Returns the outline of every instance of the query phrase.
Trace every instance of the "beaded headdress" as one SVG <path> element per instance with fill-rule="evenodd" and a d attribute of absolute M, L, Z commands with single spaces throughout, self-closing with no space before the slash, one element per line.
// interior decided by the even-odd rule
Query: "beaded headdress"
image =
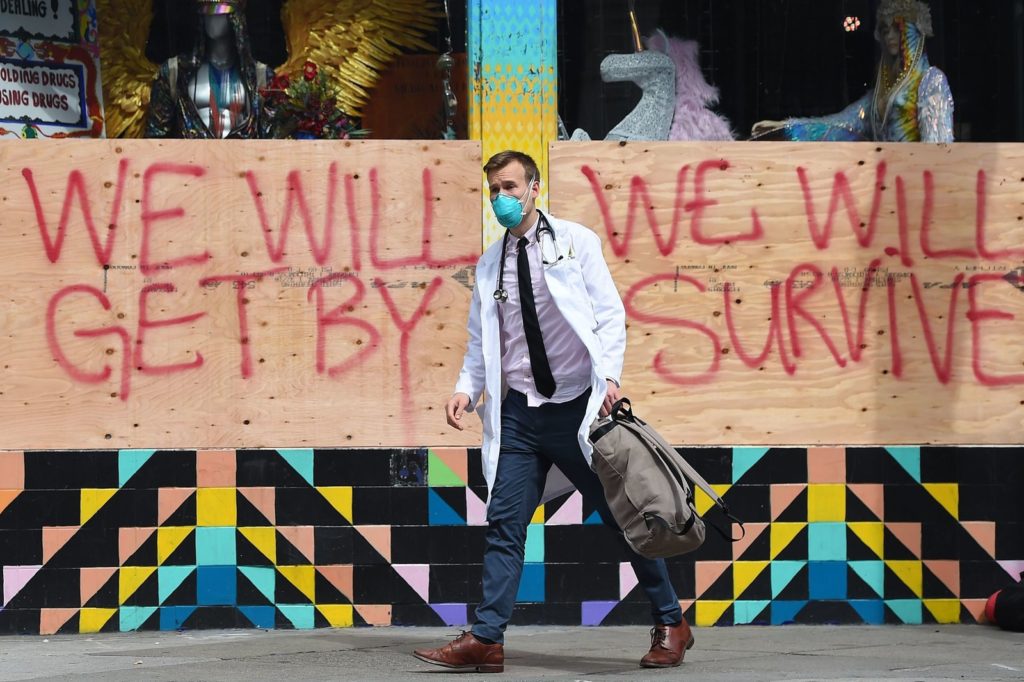
<path fill-rule="evenodd" d="M 201 14 L 208 15 L 217 15 L 230 14 L 244 10 L 245 4 L 245 0 L 197 0 L 198 9 Z"/>
<path fill-rule="evenodd" d="M 914 25 L 926 38 L 934 35 L 933 31 L 931 14 L 929 6 L 920 0 L 882 0 L 877 13 L 877 19 L 875 31 L 875 38 L 880 40 L 882 27 L 887 26 L 897 17 L 902 17 L 906 22 Z"/>

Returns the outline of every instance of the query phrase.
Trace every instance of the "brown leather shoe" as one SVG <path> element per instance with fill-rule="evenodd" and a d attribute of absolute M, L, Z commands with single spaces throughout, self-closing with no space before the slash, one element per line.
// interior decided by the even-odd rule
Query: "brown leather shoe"
<path fill-rule="evenodd" d="M 647 654 L 641 659 L 640 666 L 647 668 L 661 668 L 678 666 L 683 660 L 686 651 L 694 645 L 694 638 L 685 617 L 679 624 L 674 625 L 658 624 L 651 629 L 651 647 Z"/>
<path fill-rule="evenodd" d="M 418 649 L 413 652 L 414 657 L 422 661 L 461 672 L 500 673 L 504 670 L 504 661 L 503 644 L 485 644 L 476 639 L 470 632 L 463 632 L 458 638 L 440 648 L 432 649 Z"/>

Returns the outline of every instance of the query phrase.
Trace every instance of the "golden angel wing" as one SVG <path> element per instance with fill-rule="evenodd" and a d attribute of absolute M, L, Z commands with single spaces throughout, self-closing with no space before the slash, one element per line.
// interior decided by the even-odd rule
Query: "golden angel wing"
<path fill-rule="evenodd" d="M 121 0 L 97 0 L 97 15 L 99 19 L 100 50 L 107 137 L 142 137 L 151 84 L 157 69 L 144 55 L 152 15 L 151 0 L 128 2 Z"/>
<path fill-rule="evenodd" d="M 277 72 L 294 76 L 300 72 L 305 61 L 315 62 L 339 89 L 338 105 L 352 116 L 360 116 L 362 107 L 384 68 L 406 49 L 413 48 L 432 50 L 436 48 L 424 41 L 424 36 L 434 29 L 436 20 L 442 15 L 436 0 L 286 0 L 282 13 L 288 40 L 289 59 Z"/>

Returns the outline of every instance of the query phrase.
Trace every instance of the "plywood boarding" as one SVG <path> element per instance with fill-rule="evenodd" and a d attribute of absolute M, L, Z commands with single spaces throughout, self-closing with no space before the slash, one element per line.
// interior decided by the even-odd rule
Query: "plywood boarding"
<path fill-rule="evenodd" d="M 480 148 L 478 143 L 97 141 L 54 144 L 5 143 L 0 148 L 0 252 L 4 260 L 0 314 L 0 449 L 414 445 L 461 438 L 476 443 L 480 433 L 450 434 L 440 407 L 450 393 L 465 345 L 465 321 L 480 243 Z"/>
<path fill-rule="evenodd" d="M 598 233 L 628 311 L 629 339 L 624 387 L 639 412 L 678 444 L 1017 444 L 1024 429 L 1024 145 L 964 145 L 605 143 L 558 143 L 550 149 L 552 214 L 584 223 Z"/>

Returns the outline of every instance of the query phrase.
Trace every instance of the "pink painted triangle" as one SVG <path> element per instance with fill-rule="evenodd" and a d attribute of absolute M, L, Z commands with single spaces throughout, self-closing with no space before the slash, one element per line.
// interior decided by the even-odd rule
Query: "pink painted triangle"
<path fill-rule="evenodd" d="M 995 558 L 995 522 L 989 521 L 960 521 L 961 525 L 982 548 L 993 558 Z"/>
<path fill-rule="evenodd" d="M 771 484 L 770 492 L 771 517 L 773 521 L 777 519 L 793 502 L 806 488 L 806 484 Z"/>
<path fill-rule="evenodd" d="M 862 503 L 880 520 L 884 520 L 884 489 L 882 484 L 862 484 L 848 484 L 847 486 Z"/>
<path fill-rule="evenodd" d="M 400 564 L 391 564 L 395 570 L 413 589 L 425 602 L 429 602 L 429 586 L 430 578 L 429 574 L 430 568 L 429 564 L 406 565 Z"/>
<path fill-rule="evenodd" d="M 331 565 L 329 566 L 317 566 L 316 570 L 320 573 L 351 602 L 353 599 L 353 565 Z"/>
<path fill-rule="evenodd" d="M 1024 561 L 1020 560 L 1003 560 L 997 562 L 1014 580 L 1020 582 L 1022 579 L 1022 573 L 1024 573 Z"/>
<path fill-rule="evenodd" d="M 314 528 L 311 526 L 277 526 L 276 530 L 286 539 L 311 563 L 313 563 L 314 553 Z"/>
<path fill-rule="evenodd" d="M 922 536 L 921 523 L 908 523 L 886 522 L 884 525 L 901 543 L 911 551 L 916 558 L 921 559 Z"/>
<path fill-rule="evenodd" d="M 191 495 L 195 493 L 195 488 L 160 488 L 158 491 L 158 525 L 163 525 L 167 520 Z"/>
<path fill-rule="evenodd" d="M 983 598 L 979 599 L 961 599 L 960 601 L 962 605 L 974 618 L 977 623 L 983 623 L 987 622 L 987 618 L 985 616 L 985 610 L 987 599 Z"/>
<path fill-rule="evenodd" d="M 355 526 L 356 529 L 367 541 L 372 546 L 390 563 L 391 559 L 391 526 Z"/>
<path fill-rule="evenodd" d="M 619 582 L 619 601 L 623 600 L 638 584 L 638 579 L 631 564 L 627 562 L 620 563 Z"/>
<path fill-rule="evenodd" d="M 119 529 L 119 564 L 123 565 L 155 531 L 155 528 L 123 527 Z"/>
<path fill-rule="evenodd" d="M 695 602 L 695 599 L 680 599 L 679 604 L 681 609 L 684 614 L 692 607 Z"/>
<path fill-rule="evenodd" d="M 578 525 L 582 524 L 582 494 L 575 490 L 556 511 L 545 521 L 545 525 Z"/>
<path fill-rule="evenodd" d="M 4 566 L 2 571 L 3 579 L 3 606 L 9 604 L 12 600 L 36 574 L 40 569 L 42 565 L 35 565 L 31 566 Z"/>
<path fill-rule="evenodd" d="M 743 554 L 758 537 L 762 534 L 765 529 L 769 527 L 769 523 L 757 523 L 749 522 L 744 524 L 744 528 L 745 532 L 740 540 L 732 544 L 733 556 L 734 561 L 742 558 Z M 733 537 L 737 537 L 741 534 L 735 526 L 733 529 Z"/>
<path fill-rule="evenodd" d="M 0 492 L 0 514 L 4 511 L 11 502 L 21 494 L 22 490 L 2 489 Z"/>
<path fill-rule="evenodd" d="M 78 608 L 43 608 L 40 612 L 40 616 L 39 635 L 49 635 L 56 634 L 65 623 L 81 609 Z"/>
<path fill-rule="evenodd" d="M 733 563 L 729 561 L 699 561 L 695 563 L 695 595 L 699 599 L 707 589 L 715 583 L 721 576 Z"/>
<path fill-rule="evenodd" d="M 80 593 L 81 605 L 84 607 L 88 602 L 108 581 L 117 572 L 118 568 L 114 567 L 82 567 L 80 570 Z"/>
<path fill-rule="evenodd" d="M 42 530 L 42 561 L 45 565 L 78 531 L 81 526 L 67 526 L 65 527 L 44 527 Z"/>
<path fill-rule="evenodd" d="M 464 483 L 468 483 L 468 454 L 466 448 L 431 448 L 432 452 Z"/>
<path fill-rule="evenodd" d="M 272 487 L 240 487 L 236 489 L 273 525 L 276 525 L 276 514 L 275 495 L 276 489 Z"/>
<path fill-rule="evenodd" d="M 960 562 L 956 560 L 924 560 L 923 562 L 930 572 L 934 574 L 951 592 L 954 596 L 959 598 L 961 592 L 960 577 Z"/>
<path fill-rule="evenodd" d="M 486 516 L 486 503 L 478 497 L 471 488 L 467 487 L 466 492 L 467 525 L 472 526 L 483 526 L 487 525 Z"/>

